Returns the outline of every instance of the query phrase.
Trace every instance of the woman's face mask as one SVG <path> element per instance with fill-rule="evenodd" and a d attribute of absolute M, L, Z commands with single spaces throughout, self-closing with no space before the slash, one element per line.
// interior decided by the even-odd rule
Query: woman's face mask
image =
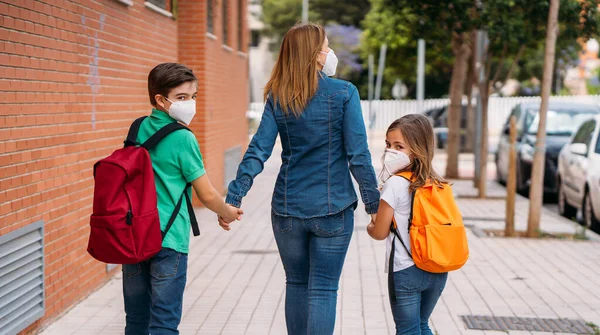
<path fill-rule="evenodd" d="M 389 148 L 386 148 L 384 153 L 382 157 L 382 164 L 383 168 L 380 174 L 380 181 L 384 183 L 388 179 L 395 174 L 407 167 L 410 163 L 410 159 L 408 155 L 403 152 Z"/>
<path fill-rule="evenodd" d="M 321 65 L 323 65 L 323 69 L 322 70 L 325 74 L 325 75 L 330 77 L 334 75 L 335 75 L 337 66 L 338 64 L 338 59 L 333 50 L 330 49 L 327 53 L 322 51 L 319 53 L 326 54 L 326 56 L 327 54 L 325 62 Z"/>

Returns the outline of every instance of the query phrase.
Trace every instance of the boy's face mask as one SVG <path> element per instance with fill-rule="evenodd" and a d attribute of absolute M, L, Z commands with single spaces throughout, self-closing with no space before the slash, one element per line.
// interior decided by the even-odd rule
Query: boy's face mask
<path fill-rule="evenodd" d="M 182 101 L 176 101 L 174 102 L 169 99 L 165 97 L 171 104 L 168 111 L 169 115 L 174 119 L 183 123 L 189 125 L 196 113 L 196 101 L 193 99 Z"/>
<path fill-rule="evenodd" d="M 382 165 L 383 167 L 379 177 L 380 177 L 381 182 L 385 183 L 391 176 L 397 173 L 407 167 L 410 163 L 410 159 L 408 155 L 403 152 L 389 148 L 386 148 L 384 153 L 382 157 Z"/>

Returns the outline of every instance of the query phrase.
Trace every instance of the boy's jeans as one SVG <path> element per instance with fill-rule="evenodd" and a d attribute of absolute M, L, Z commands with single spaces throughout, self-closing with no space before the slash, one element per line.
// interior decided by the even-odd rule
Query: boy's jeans
<path fill-rule="evenodd" d="M 335 325 L 337 294 L 338 286 L 345 258 L 354 228 L 354 208 L 352 206 L 340 213 L 329 216 L 306 219 L 278 216 L 272 213 L 272 224 L 275 237 L 286 275 L 286 292 L 285 311 L 288 335 L 332 335 Z"/>
<path fill-rule="evenodd" d="M 181 319 L 182 310 L 183 294 L 186 282 L 187 264 L 187 254 L 180 253 L 170 249 L 165 248 L 150 259 L 140 263 L 123 265 L 123 289 L 126 317 L 125 335 L 163 335 L 180 334 L 177 329 Z"/>
<path fill-rule="evenodd" d="M 397 335 L 431 335 L 432 333 L 428 323 L 429 319 L 440 296 L 445 286 L 448 274 L 446 273 L 431 273 L 421 270 L 414 265 L 406 269 L 394 273 L 394 282 L 397 300 L 395 305 L 391 303 L 392 314 L 395 322 Z"/>

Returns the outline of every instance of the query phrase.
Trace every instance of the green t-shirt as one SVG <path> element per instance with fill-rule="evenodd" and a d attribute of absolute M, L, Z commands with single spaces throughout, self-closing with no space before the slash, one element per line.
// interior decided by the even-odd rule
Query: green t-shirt
<path fill-rule="evenodd" d="M 202 176 L 206 173 L 198 143 L 193 133 L 185 130 L 178 130 L 165 137 L 153 148 L 149 152 L 153 164 L 158 203 L 158 208 L 161 225 L 161 230 L 165 229 L 169 219 L 187 184 Z M 172 226 L 163 241 L 162 248 L 169 248 L 182 253 L 188 253 L 190 236 L 190 219 L 185 200 Z M 141 144 L 162 127 L 175 121 L 171 116 L 157 109 L 153 109 L 152 114 L 142 122 L 138 134 L 137 141 Z M 191 198 L 191 188 L 189 194 Z"/>

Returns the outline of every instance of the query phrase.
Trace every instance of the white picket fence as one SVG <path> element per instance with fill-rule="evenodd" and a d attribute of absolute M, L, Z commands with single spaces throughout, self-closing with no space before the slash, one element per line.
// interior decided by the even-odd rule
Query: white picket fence
<path fill-rule="evenodd" d="M 395 120 L 407 114 L 417 113 L 420 110 L 425 111 L 429 109 L 442 107 L 449 104 L 449 99 L 425 99 L 421 109 L 417 100 L 379 100 L 370 102 L 362 100 L 361 103 L 365 123 L 369 128 L 373 120 L 373 129 L 376 131 L 385 131 L 390 124 Z M 498 135 L 512 109 L 519 103 L 534 102 L 541 102 L 541 97 L 492 97 L 489 99 L 488 112 L 489 135 Z M 552 101 L 600 104 L 600 95 L 588 95 L 584 96 L 553 96 L 549 99 Z M 263 103 L 251 103 L 248 113 L 248 118 L 259 119 L 262 114 L 264 105 Z M 373 111 L 371 119 L 369 110 Z"/>

